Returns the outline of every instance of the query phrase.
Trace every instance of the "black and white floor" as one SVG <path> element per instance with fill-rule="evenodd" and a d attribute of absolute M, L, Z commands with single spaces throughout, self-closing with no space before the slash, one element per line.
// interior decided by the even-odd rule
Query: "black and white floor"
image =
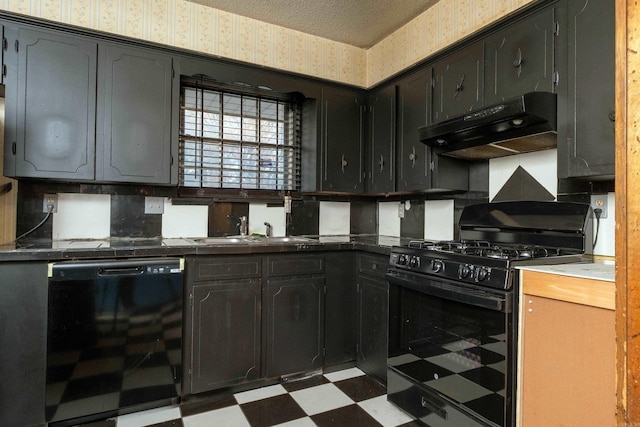
<path fill-rule="evenodd" d="M 384 386 L 358 369 L 352 368 L 345 370 L 324 374 L 293 382 L 274 385 L 235 394 L 222 401 L 211 403 L 160 408 L 121 416 L 116 419 L 89 424 L 93 427 L 114 427 L 171 426 L 198 427 L 202 426 L 247 427 L 279 426 L 286 427 L 327 426 L 371 427 L 383 426 L 394 427 L 401 426 L 406 427 L 418 425 L 406 414 L 387 402 Z"/>

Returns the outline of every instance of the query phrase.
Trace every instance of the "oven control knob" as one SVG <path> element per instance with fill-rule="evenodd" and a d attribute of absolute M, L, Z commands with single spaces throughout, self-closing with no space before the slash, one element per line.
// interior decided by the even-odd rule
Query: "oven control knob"
<path fill-rule="evenodd" d="M 412 268 L 416 268 L 420 266 L 420 259 L 418 256 L 414 256 L 410 258 L 409 263 L 409 267 Z"/>
<path fill-rule="evenodd" d="M 460 264 L 458 273 L 460 278 L 469 278 L 472 272 L 472 268 L 468 265 L 461 265 Z"/>
<path fill-rule="evenodd" d="M 400 255 L 397 261 L 397 264 L 400 265 L 407 265 L 408 263 L 408 256 L 403 254 L 404 255 Z"/>
<path fill-rule="evenodd" d="M 487 279 L 489 275 L 489 271 L 484 267 L 482 267 L 477 270 L 477 275 L 476 277 L 477 281 L 483 281 Z"/>
<path fill-rule="evenodd" d="M 443 261 L 439 260 L 433 260 L 431 265 L 431 269 L 433 272 L 438 273 L 444 270 L 444 265 Z"/>

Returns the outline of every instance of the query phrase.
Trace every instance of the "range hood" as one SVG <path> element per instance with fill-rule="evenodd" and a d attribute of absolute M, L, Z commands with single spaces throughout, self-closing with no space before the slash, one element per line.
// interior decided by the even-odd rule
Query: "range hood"
<path fill-rule="evenodd" d="M 420 141 L 438 149 L 438 154 L 467 159 L 486 159 L 557 147 L 557 105 L 556 94 L 547 92 L 531 92 L 515 98 L 434 124 L 418 128 Z"/>

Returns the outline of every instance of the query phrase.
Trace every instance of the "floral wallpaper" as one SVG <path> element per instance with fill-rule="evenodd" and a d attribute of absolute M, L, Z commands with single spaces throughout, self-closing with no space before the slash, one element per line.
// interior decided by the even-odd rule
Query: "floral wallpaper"
<path fill-rule="evenodd" d="M 534 0 L 443 0 L 368 50 L 329 40 L 182 0 L 0 0 L 0 8 L 7 11 L 187 49 L 363 87 L 368 87 L 410 66 L 474 31 Z"/>

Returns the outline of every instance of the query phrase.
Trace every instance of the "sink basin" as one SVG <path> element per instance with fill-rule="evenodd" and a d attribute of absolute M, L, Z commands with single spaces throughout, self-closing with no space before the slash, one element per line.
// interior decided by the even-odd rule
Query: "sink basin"
<path fill-rule="evenodd" d="M 298 236 L 276 236 L 274 237 L 267 237 L 259 238 L 260 241 L 267 243 L 298 243 L 311 242 L 315 240 L 309 238 Z"/>
<path fill-rule="evenodd" d="M 194 238 L 190 239 L 194 244 L 208 245 L 257 244 L 274 244 L 297 243 L 313 242 L 315 240 L 309 238 L 297 236 L 284 236 L 268 237 L 246 236 L 229 236 L 225 237 L 212 237 Z"/>
<path fill-rule="evenodd" d="M 190 240 L 198 244 L 223 245 L 234 244 L 247 244 L 253 242 L 253 239 L 247 236 L 248 237 L 212 237 L 194 238 Z"/>

